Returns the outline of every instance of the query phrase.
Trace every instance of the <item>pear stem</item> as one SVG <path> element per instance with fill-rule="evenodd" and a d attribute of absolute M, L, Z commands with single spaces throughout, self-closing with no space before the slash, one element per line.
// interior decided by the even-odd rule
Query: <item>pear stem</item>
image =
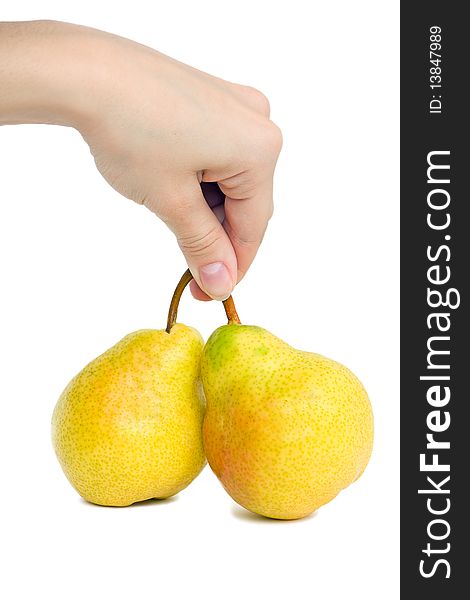
<path fill-rule="evenodd" d="M 184 273 L 177 285 L 171 300 L 169 310 L 167 321 L 166 332 L 169 333 L 176 322 L 179 303 L 183 292 L 186 287 L 193 278 L 193 276 L 188 268 Z M 223 303 L 229 324 L 241 324 L 239 317 L 236 310 L 232 296 L 229 296 Z"/>
<path fill-rule="evenodd" d="M 179 303 L 183 292 L 185 288 L 193 278 L 193 277 L 189 269 L 187 269 L 181 278 L 177 285 L 172 297 L 169 309 L 168 317 L 167 322 L 166 332 L 170 333 L 171 329 L 176 322 Z"/>
<path fill-rule="evenodd" d="M 224 307 L 228 320 L 228 324 L 241 324 L 240 320 L 235 307 L 234 301 L 232 296 L 229 296 L 223 303 Z"/>

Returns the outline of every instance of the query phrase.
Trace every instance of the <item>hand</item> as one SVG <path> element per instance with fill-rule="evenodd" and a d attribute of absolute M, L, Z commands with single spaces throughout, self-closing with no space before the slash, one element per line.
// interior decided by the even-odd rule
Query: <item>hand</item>
<path fill-rule="evenodd" d="M 62 61 L 68 60 L 74 74 L 74 88 L 80 90 L 70 123 L 78 129 L 89 145 L 98 168 L 107 181 L 121 194 L 146 206 L 162 219 L 175 234 L 197 284 L 192 287 L 193 295 L 200 299 L 225 299 L 250 266 L 261 242 L 273 209 L 272 194 L 273 173 L 282 142 L 280 131 L 269 119 L 269 105 L 267 99 L 255 89 L 230 83 L 197 70 L 132 41 L 96 30 L 62 23 L 44 22 L 50 37 L 56 29 L 57 45 L 68 46 L 61 53 Z"/>
<path fill-rule="evenodd" d="M 280 130 L 269 120 L 269 104 L 265 97 L 254 89 L 228 83 L 173 60 L 149 48 L 122 38 L 89 29 L 89 42 L 95 46 L 95 60 L 102 63 L 96 82 L 96 115 L 82 130 L 101 173 L 118 192 L 148 207 L 172 229 L 194 277 L 200 288 L 213 298 L 225 299 L 249 267 L 261 242 L 272 211 L 272 177 L 281 144 Z M 195 286 L 192 292 L 199 298 L 205 298 Z"/>

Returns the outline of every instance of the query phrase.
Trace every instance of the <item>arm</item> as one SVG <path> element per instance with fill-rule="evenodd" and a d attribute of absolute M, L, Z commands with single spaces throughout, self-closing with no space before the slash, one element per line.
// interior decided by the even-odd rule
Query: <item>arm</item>
<path fill-rule="evenodd" d="M 84 29 L 55 22 L 14 22 L 0 23 L 0 125 L 27 123 L 47 123 L 79 127 L 91 113 L 92 106 L 89 101 L 90 90 L 86 90 L 86 71 L 89 58 L 86 51 Z"/>
<path fill-rule="evenodd" d="M 132 41 L 90 28 L 52 21 L 0 23 L 0 124 L 47 123 L 76 127 L 89 145 L 98 168 L 107 181 L 120 193 L 152 210 L 173 230 L 198 285 L 193 287 L 193 294 L 200 299 L 211 297 L 224 299 L 243 276 L 254 258 L 272 212 L 272 178 L 281 143 L 280 131 L 269 119 L 269 104 L 261 93 L 251 88 L 230 83 L 199 71 Z"/>

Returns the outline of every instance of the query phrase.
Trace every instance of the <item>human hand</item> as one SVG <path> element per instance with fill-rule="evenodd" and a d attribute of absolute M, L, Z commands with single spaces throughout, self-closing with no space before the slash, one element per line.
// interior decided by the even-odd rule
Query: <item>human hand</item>
<path fill-rule="evenodd" d="M 146 206 L 162 219 L 175 234 L 197 284 L 192 286 L 192 292 L 198 299 L 207 299 L 206 293 L 215 299 L 225 299 L 250 266 L 261 242 L 272 211 L 272 187 L 273 173 L 281 145 L 281 132 L 269 119 L 269 104 L 265 97 L 255 89 L 232 84 L 199 71 L 132 41 L 87 28 L 84 41 L 94 47 L 93 86 L 96 102 L 95 110 L 79 127 L 89 145 L 98 168 L 107 181 L 121 194 Z"/>
<path fill-rule="evenodd" d="M 192 292 L 199 299 L 226 298 L 248 269 L 259 247 L 272 211 L 272 185 L 273 173 L 282 142 L 280 131 L 269 119 L 268 100 L 255 89 L 230 83 L 192 68 L 133 41 L 90 28 L 52 21 L 0 24 L 0 87 L 9 92 L 0 96 L 0 123 L 36 122 L 69 125 L 77 128 L 88 143 L 100 173 L 121 194 L 148 207 L 172 229 L 194 277 Z"/>

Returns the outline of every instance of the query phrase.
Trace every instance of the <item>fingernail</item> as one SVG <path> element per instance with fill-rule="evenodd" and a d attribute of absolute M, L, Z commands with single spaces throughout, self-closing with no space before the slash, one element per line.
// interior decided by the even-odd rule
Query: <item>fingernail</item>
<path fill-rule="evenodd" d="M 205 292 L 213 298 L 217 300 L 224 300 L 228 298 L 232 290 L 232 283 L 230 275 L 225 265 L 220 262 L 219 262 L 206 265 L 200 268 L 199 271 L 200 278 Z"/>

